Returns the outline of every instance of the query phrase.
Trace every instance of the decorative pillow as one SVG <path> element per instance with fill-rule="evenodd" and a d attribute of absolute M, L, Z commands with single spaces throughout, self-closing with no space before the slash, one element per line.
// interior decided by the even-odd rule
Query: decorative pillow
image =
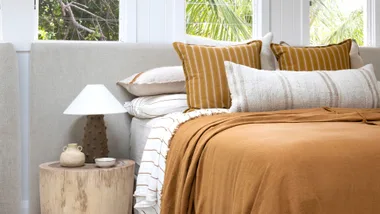
<path fill-rule="evenodd" d="M 351 68 L 350 59 L 350 52 L 352 44 L 352 40 L 350 39 L 342 42 L 338 44 L 334 44 L 326 46 L 304 47 L 296 47 L 286 46 L 278 44 L 271 44 L 272 50 L 277 59 L 279 66 L 280 70 L 297 71 L 303 71 L 326 70 L 338 70 L 349 69 Z"/>
<path fill-rule="evenodd" d="M 360 57 L 359 47 L 355 40 L 353 38 L 350 53 L 350 61 L 351 69 L 355 69 L 363 67 L 365 65 L 361 56 Z M 281 40 L 280 45 L 286 46 L 290 46 L 289 44 Z M 279 70 L 279 66 L 277 61 L 276 59 L 275 64 L 276 70 Z M 265 68 L 264 70 L 266 70 Z"/>
<path fill-rule="evenodd" d="M 350 55 L 351 69 L 355 69 L 363 67 L 365 65 L 361 56 L 360 57 L 359 47 L 355 40 L 352 40 L 352 44 L 350 52 Z"/>
<path fill-rule="evenodd" d="M 230 98 L 225 71 L 224 61 L 231 61 L 251 67 L 260 69 L 260 54 L 262 42 L 260 41 L 253 41 L 247 44 L 221 47 L 219 47 L 192 45 L 176 42 L 173 45 L 183 63 L 184 70 L 186 78 L 186 83 L 187 99 L 190 110 L 208 108 L 230 108 Z"/>
<path fill-rule="evenodd" d="M 377 108 L 379 101 L 379 89 L 373 68 L 371 64 L 365 66 L 359 69 L 347 70 L 343 70 L 332 72 L 326 71 L 304 72 L 300 71 L 296 72 L 286 71 L 272 71 L 258 70 L 230 62 L 225 62 L 227 77 L 232 99 L 231 112 L 255 112 L 305 108 L 328 107 L 357 108 Z"/>
<path fill-rule="evenodd" d="M 125 102 L 124 106 L 129 114 L 136 117 L 145 119 L 146 118 L 153 118 L 163 116 L 167 114 L 177 112 L 181 112 L 185 111 L 188 107 L 187 102 L 187 98 L 186 94 L 174 94 L 170 95 L 161 95 L 155 96 L 139 97 L 134 99 L 130 102 Z"/>
<path fill-rule="evenodd" d="M 118 82 L 118 84 L 125 88 L 128 92 L 136 96 L 149 96 L 163 94 L 186 93 L 184 72 L 182 66 L 172 66 L 168 67 L 161 67 L 148 70 L 148 71 L 137 73 L 123 80 Z"/>
<path fill-rule="evenodd" d="M 272 42 L 273 38 L 273 33 L 269 32 L 261 39 L 262 43 L 262 47 L 260 55 L 261 67 L 262 69 L 267 70 L 275 70 L 276 68 L 275 64 L 276 60 L 276 59 L 272 51 L 270 46 Z M 245 44 L 250 43 L 248 42 L 252 40 L 241 42 L 237 42 L 223 41 L 215 40 L 203 37 L 196 36 L 190 35 L 185 36 L 187 44 L 206 45 L 219 47 Z"/>

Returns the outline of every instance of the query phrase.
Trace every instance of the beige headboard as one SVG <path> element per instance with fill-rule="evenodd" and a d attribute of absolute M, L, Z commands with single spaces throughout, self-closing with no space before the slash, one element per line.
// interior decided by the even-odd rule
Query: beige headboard
<path fill-rule="evenodd" d="M 0 213 L 15 214 L 19 214 L 21 211 L 21 153 L 20 120 L 20 113 L 19 80 L 19 76 L 16 52 L 12 45 L 7 43 L 0 43 L 0 78 L 1 82 L 0 87 L 0 113 L 1 117 L 0 122 Z"/>
<path fill-rule="evenodd" d="M 363 59 L 365 64 L 367 64 L 371 63 L 374 65 L 376 76 L 378 81 L 380 81 L 380 48 L 368 47 L 361 47 L 360 50 L 360 54 Z"/>
<path fill-rule="evenodd" d="M 65 109 L 82 89 L 88 84 L 100 83 L 105 85 L 115 96 L 122 103 L 133 98 L 115 83 L 135 73 L 159 66 L 181 65 L 179 59 L 171 45 L 151 45 L 116 43 L 86 43 L 64 42 L 61 43 L 36 43 L 32 45 L 31 60 L 30 89 L 30 187 L 29 201 L 30 205 L 30 213 L 35 214 L 39 213 L 39 196 L 38 165 L 44 162 L 58 160 L 63 146 L 68 143 L 75 142 L 81 143 L 85 119 L 81 117 L 62 115 Z M 105 115 L 106 120 L 110 155 L 114 157 L 129 157 L 129 128 L 130 118 L 126 114 L 122 115 Z"/>

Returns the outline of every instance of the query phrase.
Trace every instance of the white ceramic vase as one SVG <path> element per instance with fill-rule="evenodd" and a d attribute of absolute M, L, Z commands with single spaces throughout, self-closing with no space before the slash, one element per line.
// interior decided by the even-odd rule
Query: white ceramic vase
<path fill-rule="evenodd" d="M 79 167 L 84 165 L 85 161 L 85 156 L 83 152 L 80 151 L 82 151 L 82 147 L 77 145 L 76 143 L 71 143 L 73 144 L 69 144 L 63 148 L 63 152 L 61 153 L 60 160 L 60 165 L 64 167 Z"/>

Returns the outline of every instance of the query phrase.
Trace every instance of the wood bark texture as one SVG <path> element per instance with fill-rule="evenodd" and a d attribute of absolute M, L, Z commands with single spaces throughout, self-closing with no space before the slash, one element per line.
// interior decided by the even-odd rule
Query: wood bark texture
<path fill-rule="evenodd" d="M 108 140 L 106 136 L 106 128 L 104 120 L 104 115 L 87 115 L 87 121 L 86 125 L 84 129 L 84 136 L 82 145 L 83 149 L 82 151 L 85 155 L 86 158 L 85 163 L 94 163 L 95 158 L 107 157 L 109 152 L 107 144 Z"/>
<path fill-rule="evenodd" d="M 47 163 L 40 165 L 40 198 L 41 214 L 132 214 L 134 174 L 134 162 L 129 160 L 119 160 L 117 166 L 110 168 L 98 168 L 93 164 L 86 164 L 85 166 L 76 168 L 69 168 L 61 167 L 58 162 Z"/>

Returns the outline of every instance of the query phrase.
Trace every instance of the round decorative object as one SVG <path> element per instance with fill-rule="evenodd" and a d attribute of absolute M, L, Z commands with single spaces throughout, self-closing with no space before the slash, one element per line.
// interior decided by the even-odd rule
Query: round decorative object
<path fill-rule="evenodd" d="M 85 161 L 85 157 L 84 153 L 80 152 L 82 151 L 82 147 L 74 143 L 70 144 L 69 144 L 63 148 L 63 152 L 61 153 L 60 160 L 60 165 L 64 167 L 79 167 L 84 165 Z"/>
<path fill-rule="evenodd" d="M 134 178 L 134 161 L 128 160 L 117 160 L 115 166 L 110 168 L 100 168 L 93 164 L 87 164 L 81 167 L 73 168 L 61 167 L 58 162 L 45 163 L 40 165 L 40 198 L 41 214 L 132 214 Z"/>
<path fill-rule="evenodd" d="M 111 167 L 115 165 L 116 164 L 116 160 L 115 158 L 111 158 L 108 157 L 104 158 L 97 158 L 96 157 L 95 162 L 98 167 L 105 168 Z"/>

